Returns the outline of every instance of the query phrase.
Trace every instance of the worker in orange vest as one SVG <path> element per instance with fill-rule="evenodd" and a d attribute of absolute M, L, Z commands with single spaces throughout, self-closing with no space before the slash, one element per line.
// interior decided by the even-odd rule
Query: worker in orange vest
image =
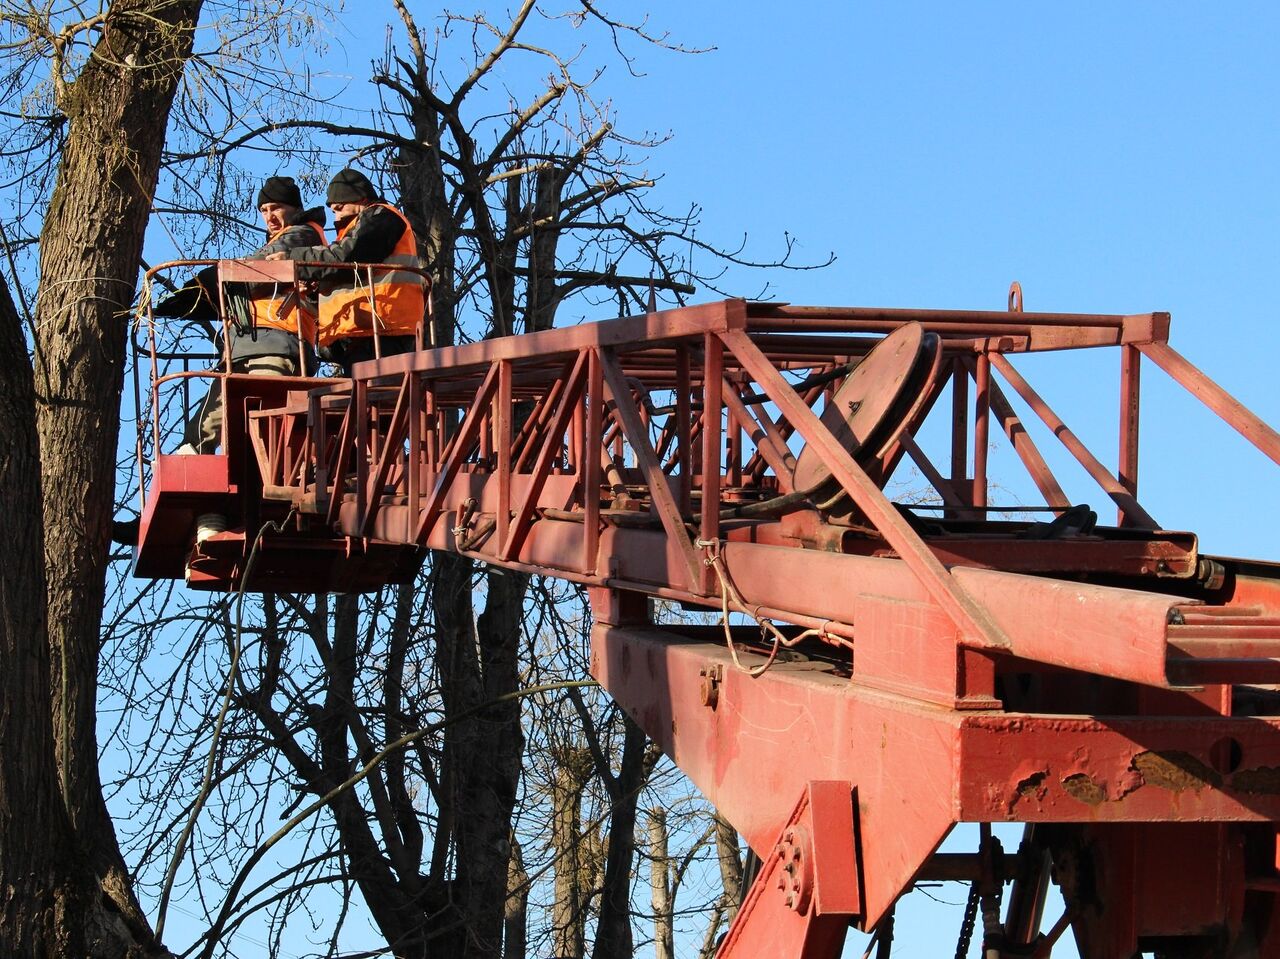
<path fill-rule="evenodd" d="M 316 303 L 297 289 L 264 282 L 239 290 L 228 289 L 227 301 L 233 317 L 229 327 L 231 372 L 254 375 L 309 375 L 315 368 Z M 274 176 L 267 179 L 257 195 L 257 206 L 266 230 L 267 242 L 246 259 L 264 259 L 275 253 L 297 247 L 310 247 L 326 241 L 324 230 L 325 212 L 321 207 L 304 210 L 299 188 L 291 177 Z M 195 276 L 192 281 L 153 309 L 156 316 L 190 319 L 222 325 L 217 312 L 217 267 L 212 265 Z M 221 384 L 215 381 L 196 415 L 188 420 L 180 454 L 215 453 L 220 441 L 222 396 Z"/>
<path fill-rule="evenodd" d="M 336 239 L 328 247 L 294 248 L 273 254 L 267 258 L 324 263 L 380 264 L 391 268 L 333 270 L 315 266 L 299 267 L 300 279 L 320 281 L 318 336 L 321 357 L 339 364 L 349 377 L 354 363 L 417 349 L 417 334 L 424 319 L 427 287 L 420 274 L 393 267 L 420 267 L 414 232 L 402 213 L 383 201 L 369 179 L 354 169 L 343 169 L 333 177 L 327 192 L 327 203 L 335 218 Z"/>

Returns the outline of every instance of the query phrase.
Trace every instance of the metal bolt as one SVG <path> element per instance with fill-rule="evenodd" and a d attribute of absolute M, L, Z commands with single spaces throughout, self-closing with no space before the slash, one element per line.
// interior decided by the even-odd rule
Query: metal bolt
<path fill-rule="evenodd" d="M 797 824 L 787 829 L 774 851 L 780 861 L 776 887 L 783 891 L 785 906 L 800 913 L 807 911 L 812 894 L 812 881 L 807 864 L 808 845 L 810 841 L 808 830 Z"/>

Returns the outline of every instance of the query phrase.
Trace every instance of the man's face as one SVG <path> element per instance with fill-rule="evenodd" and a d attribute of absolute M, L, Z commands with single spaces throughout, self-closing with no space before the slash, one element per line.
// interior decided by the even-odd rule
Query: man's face
<path fill-rule="evenodd" d="M 259 210 L 268 233 L 273 234 L 284 228 L 287 224 L 289 218 L 298 212 L 299 208 L 275 202 L 270 202 L 260 205 Z"/>
<path fill-rule="evenodd" d="M 327 204 L 334 216 L 335 226 L 340 229 L 351 219 L 358 215 L 363 209 L 370 205 L 370 201 L 358 201 L 354 202 L 339 202 Z"/>

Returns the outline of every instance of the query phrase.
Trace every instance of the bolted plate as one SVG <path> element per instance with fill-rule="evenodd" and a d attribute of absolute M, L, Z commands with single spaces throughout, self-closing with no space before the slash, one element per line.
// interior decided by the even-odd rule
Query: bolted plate
<path fill-rule="evenodd" d="M 893 409 L 924 353 L 925 331 L 919 323 L 910 323 L 894 331 L 875 346 L 852 372 L 821 413 L 820 420 L 855 459 L 860 448 L 875 440 L 882 427 L 893 427 L 886 419 Z M 794 488 L 807 494 L 815 492 L 831 479 L 831 473 L 814 448 L 807 444 L 800 452 L 794 472 Z"/>

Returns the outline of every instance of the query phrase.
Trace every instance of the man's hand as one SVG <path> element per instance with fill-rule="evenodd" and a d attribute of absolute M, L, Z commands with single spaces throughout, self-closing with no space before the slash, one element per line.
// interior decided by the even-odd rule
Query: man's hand
<path fill-rule="evenodd" d="M 266 255 L 265 259 L 269 261 L 279 261 L 288 259 L 287 253 L 282 251 L 278 251 Z"/>

